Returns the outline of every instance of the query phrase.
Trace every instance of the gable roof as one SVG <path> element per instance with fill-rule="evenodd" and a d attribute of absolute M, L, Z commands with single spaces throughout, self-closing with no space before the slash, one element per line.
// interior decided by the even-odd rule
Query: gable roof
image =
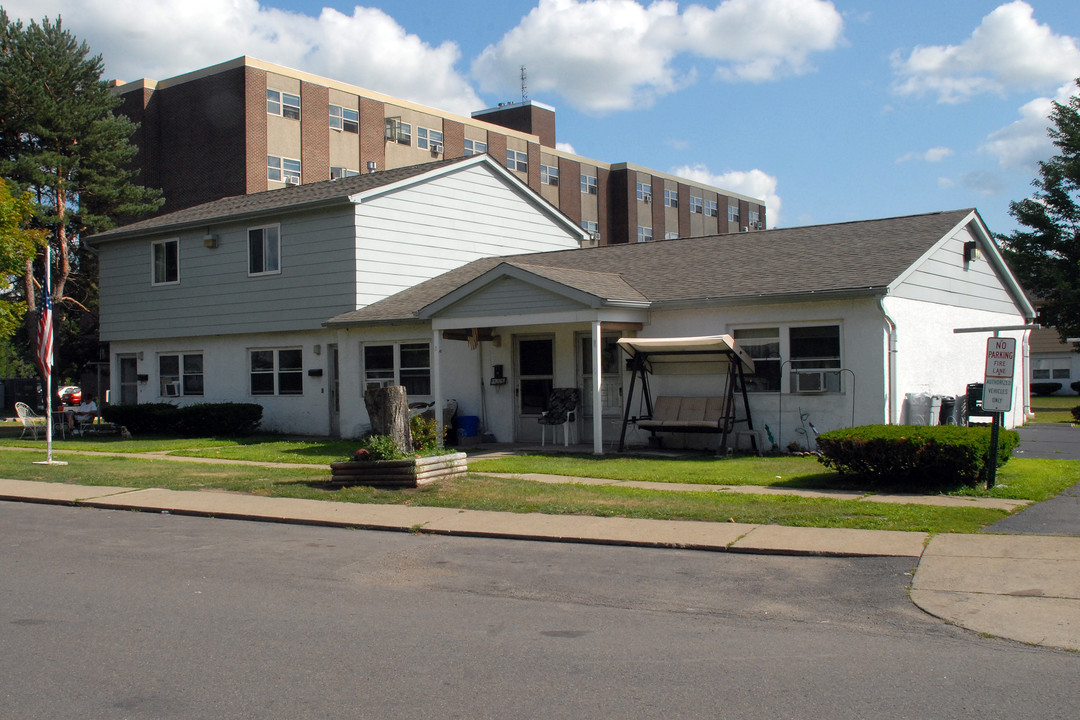
<path fill-rule="evenodd" d="M 607 304 L 672 305 L 794 299 L 851 294 L 882 294 L 941 241 L 973 221 L 990 242 L 976 210 L 966 209 L 893 218 L 608 246 L 478 260 L 371 305 L 330 319 L 326 325 L 356 324 L 420 319 L 427 316 L 498 274 L 517 268 L 603 300 Z"/>
<path fill-rule="evenodd" d="M 336 179 L 309 183 L 225 198 L 143 220 L 94 235 L 89 240 L 92 244 L 156 233 L 179 231 L 224 221 L 232 221 L 286 211 L 306 210 L 337 205 L 354 204 L 372 196 L 460 169 L 482 164 L 527 192 L 548 212 L 578 233 L 584 233 L 562 213 L 487 155 L 483 154 L 443 160 Z"/>

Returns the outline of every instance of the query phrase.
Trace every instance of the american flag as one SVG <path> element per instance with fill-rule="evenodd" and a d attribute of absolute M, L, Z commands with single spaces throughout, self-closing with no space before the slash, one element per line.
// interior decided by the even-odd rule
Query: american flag
<path fill-rule="evenodd" d="M 53 336 L 52 305 L 48 287 L 44 287 L 42 293 L 42 298 L 40 318 L 38 326 L 38 332 L 37 363 L 44 376 L 50 376 L 53 362 Z"/>

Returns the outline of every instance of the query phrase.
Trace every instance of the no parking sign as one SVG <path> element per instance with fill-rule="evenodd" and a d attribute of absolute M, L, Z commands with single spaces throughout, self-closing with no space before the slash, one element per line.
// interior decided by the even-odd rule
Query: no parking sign
<path fill-rule="evenodd" d="M 1008 412 L 1012 409 L 1013 388 L 1016 348 L 1016 338 L 995 338 L 988 339 L 984 385 L 983 410 L 987 412 Z"/>

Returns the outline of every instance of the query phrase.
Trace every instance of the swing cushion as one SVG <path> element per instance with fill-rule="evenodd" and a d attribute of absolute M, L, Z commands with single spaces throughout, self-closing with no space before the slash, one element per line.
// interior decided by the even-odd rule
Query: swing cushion
<path fill-rule="evenodd" d="M 651 418 L 637 420 L 638 428 L 676 432 L 723 432 L 725 423 L 726 399 L 718 397 L 683 397 L 661 396 L 656 399 Z"/>

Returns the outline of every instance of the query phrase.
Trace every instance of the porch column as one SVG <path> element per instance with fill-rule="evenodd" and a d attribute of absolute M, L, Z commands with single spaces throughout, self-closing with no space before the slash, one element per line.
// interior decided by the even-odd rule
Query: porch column
<path fill-rule="evenodd" d="M 601 325 L 600 321 L 593 321 L 592 326 L 592 375 L 593 379 L 592 396 L 593 429 L 594 445 L 594 454 L 603 455 L 603 439 L 602 435 L 603 419 L 603 400 L 601 392 L 602 384 L 602 342 Z"/>
<path fill-rule="evenodd" d="M 431 366 L 431 390 L 434 403 L 434 413 L 436 421 L 436 434 L 437 438 L 443 438 L 445 429 L 442 409 L 444 405 L 441 386 L 441 330 L 433 330 Z"/>

